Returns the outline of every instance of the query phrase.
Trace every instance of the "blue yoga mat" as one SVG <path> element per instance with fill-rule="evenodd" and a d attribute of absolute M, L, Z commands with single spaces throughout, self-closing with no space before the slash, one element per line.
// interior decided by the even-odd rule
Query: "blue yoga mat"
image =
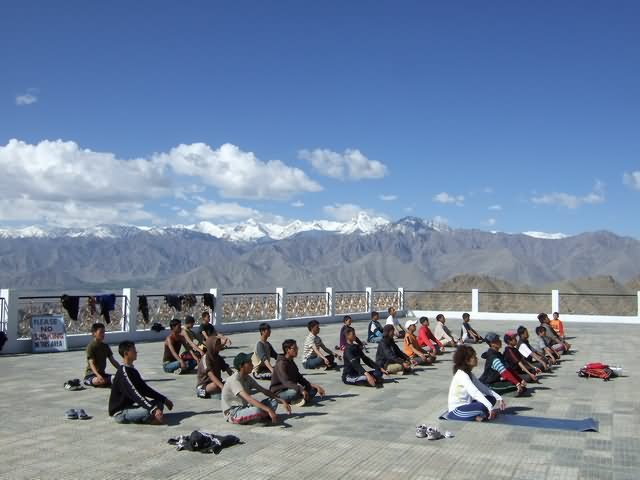
<path fill-rule="evenodd" d="M 499 414 L 496 419 L 487 422 L 491 424 L 495 423 L 506 425 L 529 427 L 547 429 L 587 432 L 588 431 L 599 432 L 599 422 L 593 418 L 575 419 L 565 419 L 508 414 Z M 447 410 L 439 418 L 442 420 L 455 420 L 447 418 Z"/>

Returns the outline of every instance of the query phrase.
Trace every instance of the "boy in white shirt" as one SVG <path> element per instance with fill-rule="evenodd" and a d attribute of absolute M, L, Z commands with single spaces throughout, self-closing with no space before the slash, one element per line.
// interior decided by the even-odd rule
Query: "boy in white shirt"
<path fill-rule="evenodd" d="M 392 325 L 396 333 L 395 334 L 396 338 L 404 338 L 406 333 L 402 326 L 400 324 L 396 317 L 396 309 L 393 307 L 389 307 L 388 310 L 389 315 L 386 320 L 385 325 Z"/>

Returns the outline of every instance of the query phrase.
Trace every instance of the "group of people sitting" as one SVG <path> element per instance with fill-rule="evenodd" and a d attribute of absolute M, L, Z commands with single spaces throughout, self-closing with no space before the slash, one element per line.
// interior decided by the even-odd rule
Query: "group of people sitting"
<path fill-rule="evenodd" d="M 303 343 L 302 366 L 306 369 L 322 368 L 339 370 L 335 360 L 343 359 L 342 380 L 347 385 L 382 387 L 383 376 L 410 373 L 415 365 L 430 365 L 448 348 L 456 348 L 454 355 L 454 375 L 449 392 L 449 417 L 461 419 L 487 419 L 495 415 L 495 405 L 504 406 L 499 394 L 512 389 L 520 393 L 525 391 L 527 381 L 535 382 L 540 371 L 547 371 L 570 346 L 552 327 L 546 314 L 540 314 L 540 325 L 536 330 L 538 341 L 531 342 L 525 326 L 504 335 L 506 349 L 502 354 L 499 336 L 491 332 L 483 338 L 471 327 L 469 314 L 464 314 L 461 335 L 457 337 L 447 328 L 445 316 L 437 315 L 434 333 L 429 329 L 429 318 L 407 319 L 401 327 L 394 308 L 390 308 L 386 324 L 381 326 L 378 312 L 372 312 L 367 334 L 367 342 L 361 341 L 356 334 L 350 316 L 344 317 L 338 345 L 331 351 L 319 336 L 321 324 L 315 319 L 307 323 L 308 334 Z M 234 372 L 220 353 L 231 344 L 231 339 L 217 332 L 210 321 L 209 312 L 204 312 L 198 333 L 193 330 L 195 319 L 187 316 L 184 326 L 178 318 L 170 321 L 170 332 L 164 341 L 163 370 L 168 373 L 183 374 L 196 369 L 196 395 L 200 398 L 219 397 L 225 419 L 238 425 L 261 420 L 277 421 L 276 411 L 279 404 L 289 413 L 292 406 L 303 406 L 318 395 L 325 396 L 322 386 L 310 382 L 302 375 L 295 361 L 300 350 L 295 339 L 286 339 L 282 344 L 282 353 L 278 354 L 269 341 L 271 326 L 265 322 L 258 327 L 260 336 L 253 353 L 239 353 L 233 360 Z M 120 342 L 118 349 L 123 364 L 116 361 L 110 348 L 104 341 L 105 325 L 97 323 L 92 326 L 93 341 L 87 346 L 86 386 L 111 387 L 109 414 L 118 423 L 164 423 L 164 408 L 173 409 L 173 402 L 147 385 L 133 365 L 137 357 L 136 345 L 130 341 Z M 470 372 L 477 364 L 476 350 L 464 344 L 486 342 L 490 347 L 482 356 L 486 359 L 485 370 L 479 380 Z M 107 359 L 117 370 L 113 377 L 105 373 Z M 367 355 L 369 344 L 378 344 L 374 360 Z M 257 391 L 267 397 L 260 402 L 251 395 Z M 268 389 L 257 381 L 270 381 Z M 396 339 L 402 339 L 403 349 L 396 343 Z"/>
<path fill-rule="evenodd" d="M 448 418 L 459 420 L 473 420 L 480 421 L 493 419 L 499 410 L 504 410 L 505 404 L 501 394 L 516 390 L 518 397 L 527 391 L 527 382 L 538 383 L 540 374 L 550 371 L 553 365 L 558 363 L 561 355 L 570 351 L 571 345 L 566 342 L 563 325 L 559 318 L 559 314 L 555 312 L 551 321 L 546 313 L 539 313 L 538 318 L 540 325 L 535 328 L 537 340 L 531 339 L 527 328 L 520 325 L 516 331 L 507 331 L 503 337 L 505 348 L 501 353 L 502 342 L 498 334 L 490 331 L 483 339 L 488 345 L 488 349 L 481 356 L 485 361 L 483 373 L 478 379 L 471 371 L 479 364 L 475 349 L 466 345 L 459 345 L 453 356 L 453 369 L 454 375 L 449 388 L 448 409 Z"/>

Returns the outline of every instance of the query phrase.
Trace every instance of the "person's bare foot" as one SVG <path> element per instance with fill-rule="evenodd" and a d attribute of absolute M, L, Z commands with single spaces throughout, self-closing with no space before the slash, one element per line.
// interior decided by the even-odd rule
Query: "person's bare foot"
<path fill-rule="evenodd" d="M 480 422 L 484 421 L 484 417 L 480 416 L 476 416 L 475 419 L 475 421 Z"/>

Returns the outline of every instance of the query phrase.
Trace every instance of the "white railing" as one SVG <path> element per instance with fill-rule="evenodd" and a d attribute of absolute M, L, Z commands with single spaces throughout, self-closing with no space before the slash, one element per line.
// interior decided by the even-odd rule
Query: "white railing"
<path fill-rule="evenodd" d="M 224 293 L 221 289 L 213 288 L 206 293 L 188 293 L 172 294 L 137 291 L 126 287 L 117 296 L 117 304 L 107 331 L 107 339 L 111 344 L 126 339 L 137 341 L 163 339 L 167 332 L 150 330 L 153 324 L 158 323 L 166 328 L 172 318 L 184 319 L 185 315 L 193 315 L 197 322 L 204 311 L 208 311 L 217 327 L 224 332 L 236 332 L 256 330 L 259 323 L 268 321 L 273 327 L 305 325 L 312 317 L 324 323 L 341 321 L 343 315 L 350 314 L 356 321 L 370 318 L 370 312 L 377 309 L 384 318 L 387 308 L 394 306 L 401 316 L 434 316 L 440 313 L 456 318 L 469 311 L 475 320 L 534 321 L 538 312 L 560 312 L 563 321 L 640 324 L 640 294 L 562 294 L 556 290 L 549 292 L 487 292 L 474 289 L 470 292 L 404 290 L 403 288 L 376 291 L 372 286 L 362 290 L 336 291 L 328 286 L 325 291 L 303 292 L 289 292 L 283 287 L 267 293 Z M 38 297 L 21 295 L 19 291 L 4 289 L 0 291 L 0 327 L 6 332 L 8 339 L 2 353 L 31 352 L 30 319 L 33 314 L 63 314 L 67 328 L 67 341 L 69 348 L 81 348 L 90 341 L 90 327 L 93 322 L 102 320 L 99 310 L 93 311 L 87 299 L 94 295 L 87 292 L 78 295 L 80 299 L 78 321 L 71 320 L 60 302 L 60 294 Z M 212 303 L 205 305 L 205 294 Z"/>

